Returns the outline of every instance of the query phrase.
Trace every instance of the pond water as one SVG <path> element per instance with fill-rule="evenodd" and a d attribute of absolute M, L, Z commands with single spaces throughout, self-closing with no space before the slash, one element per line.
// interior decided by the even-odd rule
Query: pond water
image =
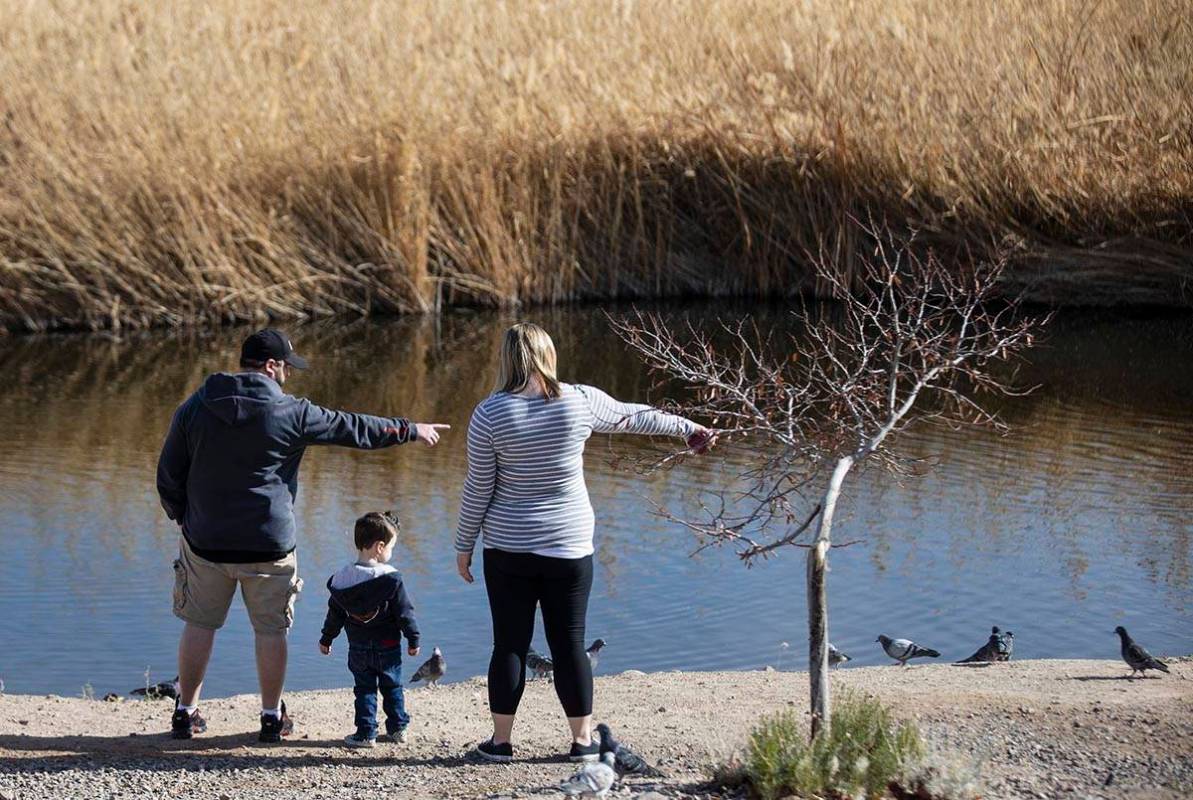
<path fill-rule="evenodd" d="M 992 623 L 1016 632 L 1016 657 L 1118 657 L 1114 627 L 1121 623 L 1156 654 L 1193 653 L 1193 319 L 1149 320 L 1071 314 L 1060 317 L 1023 369 L 1023 381 L 1041 385 L 1033 394 L 1002 404 L 1011 434 L 927 427 L 906 434 L 899 449 L 935 461 L 927 476 L 899 481 L 873 470 L 852 477 L 835 536 L 863 543 L 833 553 L 829 587 L 832 640 L 859 664 L 884 664 L 875 635 L 908 636 L 956 660 L 983 643 Z M 0 339 L 0 546 L 0 676 L 6 692 L 79 694 L 87 684 L 98 694 L 137 687 L 148 669 L 154 681 L 172 678 L 179 623 L 169 611 L 177 532 L 159 508 L 154 485 L 156 456 L 173 410 L 209 372 L 234 368 L 243 329 L 114 337 L 76 335 Z M 328 574 L 352 557 L 350 529 L 364 511 L 398 508 L 405 526 L 395 557 L 415 601 L 426 645 L 444 649 L 452 680 L 484 673 L 491 641 L 483 585 L 465 586 L 455 575 L 452 543 L 469 413 L 491 386 L 499 335 L 511 318 L 487 314 L 454 314 L 434 319 L 306 325 L 291 334 L 314 368 L 293 378 L 286 389 L 332 407 L 453 423 L 455 428 L 434 451 L 412 445 L 371 453 L 312 447 L 303 464 L 298 504 L 300 573 L 307 583 L 297 607 L 288 685 L 292 689 L 348 686 L 343 638 L 330 659 L 316 652 Z M 652 513 L 652 502 L 689 509 L 701 488 L 720 485 L 745 452 L 723 452 L 644 479 L 624 466 L 646 443 L 597 436 L 585 459 L 597 523 L 597 565 L 589 633 L 609 640 L 598 672 L 804 667 L 803 551 L 790 550 L 747 571 L 730 550 L 710 550 L 692 558 L 693 539 Z M 610 331 L 600 310 L 535 311 L 557 339 L 563 379 L 597 384 L 622 399 L 646 400 L 653 383 Z M 211 696 L 256 691 L 249 626 L 238 598 L 216 645 L 205 693 Z M 783 324 L 781 309 L 757 309 L 766 324 Z M 709 319 L 708 307 L 687 311 Z"/>

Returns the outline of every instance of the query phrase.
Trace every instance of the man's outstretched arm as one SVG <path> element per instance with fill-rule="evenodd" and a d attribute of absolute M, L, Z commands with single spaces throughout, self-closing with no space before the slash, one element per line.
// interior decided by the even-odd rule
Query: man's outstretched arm
<path fill-rule="evenodd" d="M 431 447 L 438 442 L 440 429 L 449 429 L 450 425 L 435 423 L 415 423 L 400 417 L 388 418 L 349 412 L 329 410 L 308 401 L 303 401 L 302 418 L 302 439 L 305 444 L 324 444 L 345 446 L 361 449 L 376 449 L 419 440 Z"/>

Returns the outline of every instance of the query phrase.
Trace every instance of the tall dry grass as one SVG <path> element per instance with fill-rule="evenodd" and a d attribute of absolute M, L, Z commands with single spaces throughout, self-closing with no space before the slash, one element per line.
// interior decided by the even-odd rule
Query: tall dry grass
<path fill-rule="evenodd" d="M 98 326 L 432 309 L 444 304 L 504 304 L 589 298 L 788 293 L 803 284 L 805 251 L 825 247 L 845 257 L 859 243 L 851 213 L 920 228 L 942 247 L 1016 250 L 1039 295 L 1126 276 L 1145 292 L 1171 294 L 1170 272 L 1188 266 L 1193 249 L 1193 31 L 1188 0 L 892 0 L 888 2 L 691 0 L 601 2 L 217 0 L 157 4 L 127 0 L 0 0 L 0 327 Z"/>

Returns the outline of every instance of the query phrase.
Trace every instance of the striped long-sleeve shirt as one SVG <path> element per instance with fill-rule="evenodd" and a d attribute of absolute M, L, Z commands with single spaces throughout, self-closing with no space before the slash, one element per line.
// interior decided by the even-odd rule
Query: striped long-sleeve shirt
<path fill-rule="evenodd" d="M 578 558 L 593 554 L 594 517 L 583 476 L 583 453 L 586 440 L 594 433 L 629 433 L 686 437 L 700 428 L 695 422 L 644 405 L 623 403 L 591 386 L 563 384 L 561 397 L 548 400 L 501 392 L 491 395 L 476 407 L 469 425 L 467 443 L 468 465 L 455 544 L 458 552 L 471 552 L 482 532 L 484 547 L 562 558 Z"/>

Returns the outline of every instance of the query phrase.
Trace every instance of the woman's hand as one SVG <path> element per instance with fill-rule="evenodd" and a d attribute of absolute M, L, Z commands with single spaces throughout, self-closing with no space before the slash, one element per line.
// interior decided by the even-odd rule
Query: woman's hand
<path fill-rule="evenodd" d="M 320 642 L 319 647 L 320 652 L 324 655 L 329 655 L 331 651 L 330 645 L 325 645 Z"/>
<path fill-rule="evenodd" d="M 431 447 L 438 443 L 440 436 L 439 429 L 450 430 L 451 424 L 427 423 L 415 423 L 416 431 L 416 439 Z"/>
<path fill-rule="evenodd" d="M 697 454 L 705 454 L 714 446 L 717 440 L 717 435 L 714 430 L 701 426 L 698 429 L 688 436 L 686 442 L 688 448 L 693 452 Z"/>
<path fill-rule="evenodd" d="M 421 651 L 421 647 L 408 647 L 407 652 L 409 656 L 414 657 L 419 655 Z"/>
<path fill-rule="evenodd" d="M 466 582 L 470 584 L 474 582 L 474 578 L 470 570 L 472 559 L 472 552 L 457 552 L 457 569 L 459 574 Z"/>

